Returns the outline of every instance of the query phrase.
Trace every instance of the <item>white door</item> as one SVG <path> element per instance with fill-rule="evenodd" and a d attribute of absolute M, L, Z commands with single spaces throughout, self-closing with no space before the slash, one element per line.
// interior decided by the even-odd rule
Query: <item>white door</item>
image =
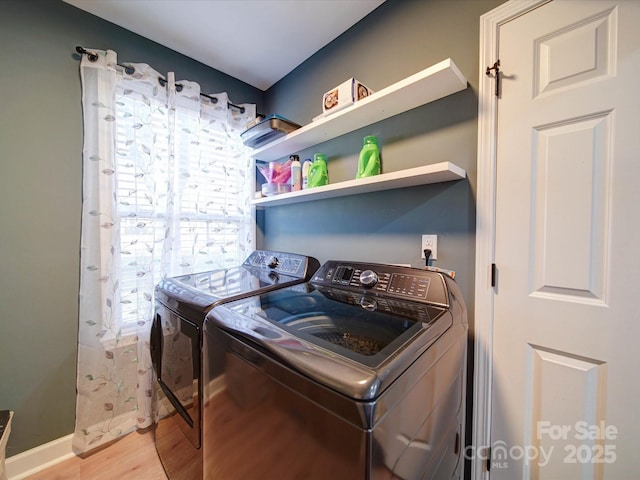
<path fill-rule="evenodd" d="M 621 480 L 640 478 L 640 123 L 640 1 L 554 0 L 500 26 L 498 43 L 501 66 L 501 96 L 498 102 L 495 257 L 497 276 L 494 301 L 493 376 L 491 395 L 491 479 L 537 478 L 558 480 L 603 478 Z"/>

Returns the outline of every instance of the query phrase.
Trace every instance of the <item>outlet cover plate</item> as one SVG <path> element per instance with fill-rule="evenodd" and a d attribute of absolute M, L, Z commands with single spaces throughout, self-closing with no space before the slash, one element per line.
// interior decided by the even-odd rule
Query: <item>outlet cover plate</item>
<path fill-rule="evenodd" d="M 433 260 L 437 260 L 437 235 L 430 235 L 424 234 L 426 235 L 422 235 L 421 250 L 421 258 L 425 259 L 424 250 L 426 249 L 430 249 L 432 253 L 430 258 Z"/>

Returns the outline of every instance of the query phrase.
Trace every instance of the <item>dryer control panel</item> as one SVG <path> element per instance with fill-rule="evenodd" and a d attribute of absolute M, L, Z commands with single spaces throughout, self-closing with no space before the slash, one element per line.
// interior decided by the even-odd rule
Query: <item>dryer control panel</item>
<path fill-rule="evenodd" d="M 333 261 L 328 261 L 316 273 L 310 281 L 315 284 L 372 293 L 378 295 L 385 295 L 430 303 L 448 307 L 449 305 L 446 284 L 442 274 L 421 269 L 380 264 Z"/>
<path fill-rule="evenodd" d="M 301 255 L 291 253 L 260 250 L 256 250 L 247 258 L 243 264 L 244 267 L 262 270 L 272 271 L 301 278 L 306 278 L 319 267 L 319 263 L 313 258 Z"/>

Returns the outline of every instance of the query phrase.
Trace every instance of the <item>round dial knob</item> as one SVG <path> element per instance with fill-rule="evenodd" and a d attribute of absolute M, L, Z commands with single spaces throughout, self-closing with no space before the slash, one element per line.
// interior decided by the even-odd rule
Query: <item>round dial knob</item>
<path fill-rule="evenodd" d="M 275 268 L 279 265 L 279 261 L 277 257 L 273 256 L 271 256 L 268 258 L 267 265 L 269 268 Z"/>
<path fill-rule="evenodd" d="M 378 280 L 378 276 L 375 271 L 369 270 L 364 270 L 360 275 L 360 283 L 366 288 L 371 288 L 377 284 Z"/>

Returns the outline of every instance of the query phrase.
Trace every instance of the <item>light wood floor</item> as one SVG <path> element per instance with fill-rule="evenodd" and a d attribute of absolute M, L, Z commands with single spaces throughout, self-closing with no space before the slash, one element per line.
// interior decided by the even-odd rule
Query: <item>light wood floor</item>
<path fill-rule="evenodd" d="M 28 480 L 150 480 L 167 480 L 167 479 L 155 449 L 152 432 L 148 430 L 141 433 L 134 432 L 98 451 L 82 457 L 74 457 L 26 478 Z"/>

